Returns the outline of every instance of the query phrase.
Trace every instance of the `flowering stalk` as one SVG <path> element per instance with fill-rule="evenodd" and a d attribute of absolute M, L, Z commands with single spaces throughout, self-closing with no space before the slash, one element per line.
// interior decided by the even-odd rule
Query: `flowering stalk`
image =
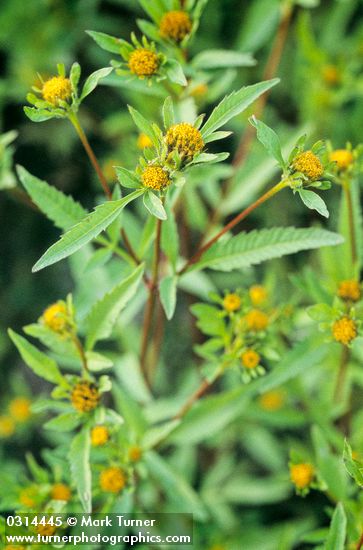
<path fill-rule="evenodd" d="M 183 274 L 193 265 L 199 260 L 204 253 L 226 233 L 236 226 L 241 221 L 246 218 L 249 214 L 259 206 L 271 198 L 283 189 L 289 186 L 288 180 L 284 179 L 270 189 L 252 204 L 231 220 L 228 224 L 224 226 L 222 230 L 205 244 L 190 258 L 179 272 L 179 276 Z"/>
<path fill-rule="evenodd" d="M 352 200 L 351 191 L 350 181 L 345 178 L 342 182 L 342 186 L 345 194 L 347 205 L 348 213 L 349 233 L 350 237 L 351 253 L 353 268 L 357 261 L 357 251 L 355 231 L 354 222 L 354 216 Z"/>
<path fill-rule="evenodd" d="M 87 374 L 89 371 L 87 360 L 83 346 L 80 340 L 76 334 L 72 334 L 72 340 L 74 343 L 76 347 L 80 357 L 83 369 Z"/>
<path fill-rule="evenodd" d="M 112 198 L 112 194 L 105 177 L 102 171 L 95 155 L 90 145 L 86 135 L 82 127 L 76 114 L 73 112 L 69 114 L 69 119 L 73 125 L 77 133 L 92 164 L 96 172 L 103 189 L 106 196 L 109 200 Z"/>
<path fill-rule="evenodd" d="M 214 384 L 219 378 L 223 371 L 222 367 L 214 373 L 214 377 L 210 380 L 204 379 L 197 390 L 189 397 L 185 403 L 174 417 L 173 420 L 178 420 L 185 416 L 186 413 L 191 409 L 195 402 L 199 400 Z"/>

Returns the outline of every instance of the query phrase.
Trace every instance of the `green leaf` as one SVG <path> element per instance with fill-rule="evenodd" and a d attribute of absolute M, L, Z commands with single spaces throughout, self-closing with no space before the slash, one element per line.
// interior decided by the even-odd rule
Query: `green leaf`
<path fill-rule="evenodd" d="M 328 537 L 326 541 L 324 546 L 324 550 L 344 550 L 345 546 L 346 532 L 347 522 L 346 515 L 342 503 L 339 502 L 336 507 L 332 519 L 330 526 Z"/>
<path fill-rule="evenodd" d="M 39 109 L 25 106 L 24 111 L 26 115 L 31 121 L 36 122 L 42 122 L 50 119 L 56 117 L 55 113 L 52 112 L 46 109 Z"/>
<path fill-rule="evenodd" d="M 204 521 L 209 517 L 204 505 L 199 496 L 183 477 L 177 472 L 162 458 L 154 452 L 150 451 L 144 455 L 146 465 L 152 477 L 158 481 L 168 496 L 173 505 L 177 507 L 177 512 L 187 512 L 192 513 L 197 520 Z"/>
<path fill-rule="evenodd" d="M 325 203 L 323 199 L 316 193 L 312 191 L 304 189 L 298 191 L 303 202 L 309 209 L 316 210 L 318 213 L 327 218 L 329 217 L 329 213 Z"/>
<path fill-rule="evenodd" d="M 307 314 L 314 320 L 319 322 L 323 322 L 330 321 L 334 318 L 335 314 L 333 308 L 327 304 L 323 303 L 322 304 L 318 304 L 311 306 L 307 309 Z"/>
<path fill-rule="evenodd" d="M 92 481 L 90 463 L 90 434 L 88 428 L 84 427 L 72 440 L 68 457 L 70 465 L 71 476 L 72 480 L 76 487 L 84 512 L 91 513 L 92 509 L 92 494 L 91 485 Z"/>
<path fill-rule="evenodd" d="M 17 348 L 23 360 L 36 375 L 54 384 L 64 384 L 64 379 L 55 361 L 42 352 L 20 335 L 9 329 L 8 333 L 11 339 Z"/>
<path fill-rule="evenodd" d="M 126 205 L 143 193 L 143 190 L 138 190 L 119 200 L 107 202 L 95 208 L 95 210 L 74 226 L 66 233 L 62 235 L 59 241 L 50 247 L 43 255 L 33 267 L 33 272 L 38 271 L 63 259 L 71 255 L 100 234 L 105 229 L 114 221 Z"/>
<path fill-rule="evenodd" d="M 164 66 L 164 68 L 170 81 L 176 84 L 183 86 L 187 86 L 188 83 L 180 63 L 170 58 Z"/>
<path fill-rule="evenodd" d="M 249 120 L 252 125 L 256 128 L 257 132 L 257 137 L 258 139 L 269 153 L 275 158 L 283 170 L 287 166 L 283 158 L 281 150 L 281 144 L 279 138 L 273 129 L 272 129 L 261 121 L 252 116 Z"/>
<path fill-rule="evenodd" d="M 198 70 L 201 69 L 217 69 L 221 68 L 224 69 L 228 67 L 246 67 L 255 65 L 256 61 L 251 54 L 228 50 L 210 49 L 197 54 L 193 59 L 191 63 L 194 68 Z"/>
<path fill-rule="evenodd" d="M 154 146 L 157 147 L 158 145 L 158 138 L 155 132 L 151 123 L 136 110 L 132 106 L 128 106 L 129 111 L 132 117 L 135 124 L 141 132 L 147 135 L 151 140 Z"/>
<path fill-rule="evenodd" d="M 161 220 L 167 220 L 167 215 L 162 202 L 159 197 L 156 196 L 151 190 L 147 190 L 144 194 L 143 199 L 143 203 L 146 208 L 152 215 Z"/>
<path fill-rule="evenodd" d="M 172 99 L 169 95 L 165 100 L 162 110 L 164 126 L 165 128 L 169 128 L 170 127 L 174 124 L 175 120 L 174 114 L 173 103 Z"/>
<path fill-rule="evenodd" d="M 169 320 L 171 320 L 174 314 L 176 305 L 177 283 L 177 277 L 172 275 L 173 276 L 164 277 L 160 283 L 159 289 L 160 299 L 167 318 Z"/>
<path fill-rule="evenodd" d="M 139 265 L 133 273 L 119 283 L 109 292 L 104 296 L 94 305 L 84 321 L 87 331 L 86 346 L 88 350 L 92 349 L 97 341 L 109 337 L 120 313 L 130 300 L 135 294 L 143 275 L 144 265 Z"/>
<path fill-rule="evenodd" d="M 54 430 L 62 432 L 67 432 L 72 431 L 79 425 L 81 421 L 80 416 L 73 412 L 66 412 L 50 420 L 44 424 L 44 428 L 47 429 Z"/>
<path fill-rule="evenodd" d="M 98 372 L 103 370 L 113 368 L 113 361 L 107 357 L 99 353 L 91 351 L 87 351 L 85 355 L 86 355 L 88 367 L 91 372 Z"/>
<path fill-rule="evenodd" d="M 312 437 L 319 474 L 322 479 L 326 484 L 329 492 L 337 501 L 344 500 L 346 497 L 346 483 L 347 479 L 341 458 L 334 455 L 331 450 L 329 442 L 326 437 L 326 434 L 320 426 L 314 425 L 312 428 Z"/>
<path fill-rule="evenodd" d="M 142 409 L 136 401 L 131 396 L 129 392 L 127 392 L 119 385 L 114 384 L 112 390 L 117 408 L 124 418 L 127 429 L 134 433 L 138 437 L 142 437 L 145 433 L 147 429 L 147 423 Z"/>
<path fill-rule="evenodd" d="M 114 67 L 107 67 L 98 70 L 94 72 L 87 78 L 82 90 L 80 100 L 82 100 L 87 96 L 97 87 L 99 80 L 109 75 L 112 71 Z"/>
<path fill-rule="evenodd" d="M 345 440 L 344 447 L 343 455 L 343 459 L 344 465 L 349 475 L 354 479 L 358 486 L 363 487 L 363 465 L 352 457 L 352 450 L 347 440 Z"/>
<path fill-rule="evenodd" d="M 160 20 L 165 11 L 165 7 L 163 5 L 162 0 L 153 0 L 153 2 L 150 2 L 150 0 L 139 0 L 140 5 L 142 6 L 145 11 L 155 23 L 159 23 Z"/>
<path fill-rule="evenodd" d="M 274 79 L 272 80 L 266 81 L 250 86 L 245 87 L 238 91 L 232 93 L 224 98 L 214 110 L 202 128 L 201 131 L 203 138 L 208 136 L 216 130 L 227 123 L 228 121 L 242 112 L 261 95 L 279 82 L 279 79 Z"/>
<path fill-rule="evenodd" d="M 88 213 L 78 202 L 74 201 L 72 197 L 64 195 L 61 191 L 45 182 L 30 174 L 24 167 L 17 165 L 17 173 L 21 182 L 34 203 L 55 225 L 61 229 L 67 229 L 82 220 Z"/>
<path fill-rule="evenodd" d="M 248 233 L 243 232 L 225 242 L 219 242 L 215 244 L 205 253 L 197 264 L 191 266 L 190 270 L 207 268 L 223 271 L 229 271 L 243 268 L 258 264 L 264 261 L 305 250 L 319 248 L 325 246 L 334 246 L 341 243 L 343 239 L 340 235 L 323 229 L 311 228 L 301 229 L 289 227 L 285 228 L 277 228 L 254 230 Z"/>
<path fill-rule="evenodd" d="M 117 177 L 121 185 L 127 188 L 140 188 L 141 184 L 140 180 L 135 173 L 123 167 L 121 167 L 115 166 L 115 170 L 117 175 Z"/>
<path fill-rule="evenodd" d="M 87 34 L 92 37 L 99 46 L 106 51 L 113 53 L 120 54 L 120 50 L 121 46 L 125 44 L 125 41 L 102 32 L 90 31 L 86 31 Z"/>
<path fill-rule="evenodd" d="M 81 68 L 79 64 L 80 63 L 75 62 L 74 64 L 73 62 L 70 72 L 70 79 L 73 90 L 77 91 L 77 88 L 79 81 L 81 73 Z"/>

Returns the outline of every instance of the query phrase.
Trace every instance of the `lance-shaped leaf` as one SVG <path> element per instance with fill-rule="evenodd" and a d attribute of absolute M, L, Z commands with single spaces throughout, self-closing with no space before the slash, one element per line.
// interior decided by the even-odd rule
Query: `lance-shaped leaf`
<path fill-rule="evenodd" d="M 230 120 L 242 112 L 261 95 L 279 82 L 279 79 L 273 79 L 245 87 L 238 91 L 233 92 L 224 98 L 214 110 L 202 128 L 201 131 L 203 138 L 207 137 L 216 130 L 226 124 Z"/>
<path fill-rule="evenodd" d="M 329 212 L 325 203 L 323 199 L 316 193 L 312 191 L 304 189 L 298 191 L 303 202 L 309 209 L 316 210 L 318 213 L 327 218 L 329 217 Z"/>
<path fill-rule="evenodd" d="M 216 69 L 221 68 L 225 69 L 228 67 L 241 67 L 252 66 L 256 64 L 256 61 L 250 53 L 246 53 L 228 50 L 210 49 L 212 50 L 206 50 L 196 55 L 193 59 L 191 63 L 194 68 L 199 70 L 208 69 Z"/>
<path fill-rule="evenodd" d="M 106 51 L 114 53 L 120 54 L 120 50 L 123 45 L 128 44 L 124 40 L 117 38 L 105 33 L 93 31 L 86 31 L 87 34 L 92 37 L 99 46 Z"/>
<path fill-rule="evenodd" d="M 176 305 L 177 283 L 177 277 L 172 275 L 166 277 L 161 281 L 159 290 L 161 302 L 167 318 L 169 321 L 173 317 Z"/>
<path fill-rule="evenodd" d="M 74 438 L 71 443 L 70 450 L 68 456 L 72 480 L 76 487 L 84 512 L 91 513 L 92 509 L 92 503 L 91 480 L 92 482 L 90 463 L 90 434 L 88 428 L 84 427 Z"/>
<path fill-rule="evenodd" d="M 261 121 L 257 119 L 253 115 L 249 120 L 252 125 L 256 128 L 257 132 L 257 137 L 258 139 L 269 153 L 275 158 L 283 170 L 287 166 L 283 158 L 281 148 L 281 144 L 278 136 L 275 131 Z"/>
<path fill-rule="evenodd" d="M 324 546 L 324 550 L 345 550 L 345 545 L 347 521 L 345 512 L 342 503 L 338 503 L 334 512 L 330 526 L 329 533 L 326 541 Z"/>
<path fill-rule="evenodd" d="M 87 215 L 87 211 L 77 202 L 71 197 L 64 194 L 59 190 L 29 173 L 23 166 L 17 166 L 17 171 L 19 178 L 32 200 L 38 207 L 55 225 L 61 229 L 67 229 L 80 221 Z"/>
<path fill-rule="evenodd" d="M 229 271 L 243 268 L 258 264 L 264 261 L 305 250 L 314 249 L 326 246 L 333 246 L 343 243 L 343 236 L 323 229 L 313 228 L 300 229 L 300 228 L 287 227 L 256 230 L 247 233 L 243 232 L 225 242 L 219 242 L 213 245 L 191 269 L 201 269 L 208 268 L 223 271 Z"/>
<path fill-rule="evenodd" d="M 85 320 L 85 325 L 87 328 L 87 338 L 86 343 L 87 349 L 92 349 L 94 345 L 98 340 L 106 338 L 110 335 L 113 327 L 121 311 L 135 294 L 143 274 L 144 266 L 140 265 L 131 275 L 124 279 L 94 305 Z"/>
<path fill-rule="evenodd" d="M 71 255 L 100 234 L 104 230 L 114 221 L 126 205 L 139 196 L 145 191 L 138 190 L 123 198 L 115 201 L 110 201 L 99 206 L 83 220 L 74 226 L 61 237 L 59 241 L 50 247 L 33 267 L 33 272 L 38 271 L 63 259 Z"/>
<path fill-rule="evenodd" d="M 83 87 L 82 92 L 80 99 L 82 100 L 88 95 L 97 87 L 99 80 L 109 75 L 112 71 L 114 67 L 107 67 L 98 70 L 93 73 L 87 78 Z"/>
<path fill-rule="evenodd" d="M 42 352 L 20 335 L 9 329 L 8 333 L 11 339 L 17 348 L 23 360 L 36 375 L 54 384 L 64 384 L 64 379 L 55 361 Z"/>

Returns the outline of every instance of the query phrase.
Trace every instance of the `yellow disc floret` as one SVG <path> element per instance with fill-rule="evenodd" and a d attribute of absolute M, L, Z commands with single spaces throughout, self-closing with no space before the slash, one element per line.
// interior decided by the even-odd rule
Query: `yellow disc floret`
<path fill-rule="evenodd" d="M 267 290 L 261 285 L 252 285 L 254 286 L 250 287 L 249 292 L 250 299 L 253 305 L 258 306 L 266 302 L 268 295 Z"/>
<path fill-rule="evenodd" d="M 234 293 L 228 293 L 223 300 L 223 306 L 226 311 L 230 313 L 236 311 L 240 308 L 241 304 L 241 299 L 239 295 Z"/>
<path fill-rule="evenodd" d="M 125 487 L 126 481 L 126 477 L 124 471 L 117 467 L 111 467 L 102 471 L 100 475 L 100 486 L 103 491 L 113 493 L 118 493 Z"/>
<path fill-rule="evenodd" d="M 11 416 L 18 422 L 24 422 L 30 418 L 31 412 L 30 410 L 31 402 L 30 400 L 24 397 L 20 397 L 12 400 L 9 405 L 9 411 Z"/>
<path fill-rule="evenodd" d="M 46 327 L 55 332 L 61 333 L 66 329 L 67 323 L 67 308 L 65 302 L 58 302 L 53 304 L 46 309 L 43 314 L 42 319 L 43 322 Z"/>
<path fill-rule="evenodd" d="M 170 11 L 165 13 L 160 22 L 159 30 L 162 37 L 173 40 L 176 42 L 181 42 L 191 31 L 192 27 L 192 23 L 189 16 L 187 12 L 181 11 Z"/>
<path fill-rule="evenodd" d="M 202 136 L 199 130 L 189 123 L 179 123 L 170 127 L 166 135 L 166 141 L 169 152 L 177 151 L 181 158 L 188 160 L 192 160 L 195 155 L 202 151 L 204 144 Z"/>
<path fill-rule="evenodd" d="M 146 148 L 149 148 L 153 146 L 152 140 L 146 134 L 142 133 L 138 136 L 137 145 L 137 147 L 142 150 Z"/>
<path fill-rule="evenodd" d="M 296 172 L 300 172 L 306 176 L 309 180 L 314 181 L 318 180 L 323 174 L 324 170 L 323 166 L 319 158 L 311 151 L 307 151 L 298 155 L 295 159 L 293 163 L 293 167 Z"/>
<path fill-rule="evenodd" d="M 148 49 L 144 48 L 138 48 L 132 52 L 129 58 L 128 63 L 129 68 L 132 73 L 143 79 L 146 77 L 150 77 L 157 73 L 160 64 L 158 55 L 154 52 Z"/>
<path fill-rule="evenodd" d="M 361 287 L 358 281 L 354 280 L 345 280 L 340 282 L 337 293 L 339 297 L 344 300 L 351 301 L 355 302 L 360 300 L 361 296 Z"/>
<path fill-rule="evenodd" d="M 58 106 L 60 101 L 67 101 L 71 98 L 72 90 L 71 83 L 69 79 L 62 76 L 55 76 L 45 82 L 42 89 L 42 95 L 44 100 L 54 105 L 54 106 Z"/>
<path fill-rule="evenodd" d="M 331 152 L 329 156 L 329 160 L 336 163 L 336 167 L 340 170 L 344 170 L 348 168 L 353 162 L 354 158 L 352 152 L 346 149 L 338 149 L 332 152 Z"/>
<path fill-rule="evenodd" d="M 159 191 L 170 185 L 171 181 L 167 172 L 160 166 L 154 166 L 152 165 L 145 168 L 141 175 L 142 182 L 145 187 Z"/>
<path fill-rule="evenodd" d="M 93 446 L 102 446 L 106 444 L 109 439 L 110 436 L 108 428 L 106 426 L 98 425 L 100 426 L 95 426 L 91 431 L 91 442 Z"/>
<path fill-rule="evenodd" d="M 323 79 L 328 85 L 332 86 L 336 85 L 340 82 L 341 78 L 340 73 L 336 66 L 332 65 L 327 65 L 323 67 L 322 72 Z"/>
<path fill-rule="evenodd" d="M 252 369 L 256 368 L 259 364 L 260 360 L 260 356 L 255 350 L 251 349 L 248 349 L 242 353 L 241 357 L 241 361 L 243 366 L 248 369 Z"/>
<path fill-rule="evenodd" d="M 70 488 L 66 485 L 62 483 L 58 483 L 54 485 L 53 486 L 51 490 L 51 498 L 54 500 L 59 500 L 68 502 L 71 498 L 72 494 Z"/>
<path fill-rule="evenodd" d="M 248 329 L 252 331 L 263 331 L 267 327 L 269 320 L 267 314 L 257 309 L 251 309 L 246 315 L 244 319 L 246 323 Z"/>
<path fill-rule="evenodd" d="M 142 451 L 140 447 L 136 446 L 131 446 L 128 450 L 128 457 L 131 462 L 137 462 L 141 459 L 142 455 Z"/>
<path fill-rule="evenodd" d="M 12 417 L 11 417 L 7 415 L 1 415 L 0 418 L 0 438 L 6 438 L 10 437 L 14 434 L 15 430 L 15 423 Z"/>
<path fill-rule="evenodd" d="M 301 463 L 299 464 L 295 464 L 290 466 L 290 478 L 293 484 L 299 489 L 305 489 L 310 485 L 313 480 L 314 476 L 314 468 L 311 464 L 307 463 Z"/>
<path fill-rule="evenodd" d="M 100 397 L 97 387 L 92 383 L 88 381 L 84 380 L 77 383 L 74 388 L 71 395 L 71 401 L 73 406 L 77 411 L 82 412 L 89 412 L 95 409 L 99 403 Z"/>
<path fill-rule="evenodd" d="M 346 316 L 345 316 L 340 319 L 334 322 L 332 329 L 333 336 L 336 341 L 343 344 L 343 345 L 347 345 L 355 339 L 357 335 L 357 326 L 354 320 Z"/>
<path fill-rule="evenodd" d="M 269 411 L 275 411 L 279 410 L 283 406 L 285 398 L 284 393 L 280 390 L 272 390 L 263 394 L 259 399 L 259 403 L 262 409 Z"/>

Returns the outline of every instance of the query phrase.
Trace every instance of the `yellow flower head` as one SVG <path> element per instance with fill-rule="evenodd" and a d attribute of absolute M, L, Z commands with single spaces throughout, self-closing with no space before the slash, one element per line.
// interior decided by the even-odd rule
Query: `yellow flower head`
<path fill-rule="evenodd" d="M 129 58 L 128 63 L 129 68 L 131 72 L 136 75 L 141 79 L 143 79 L 146 77 L 150 77 L 158 72 L 160 63 L 158 55 L 154 52 L 148 49 L 144 48 L 138 48 L 132 52 Z"/>
<path fill-rule="evenodd" d="M 0 438 L 6 438 L 10 437 L 14 434 L 15 430 L 15 424 L 14 419 L 7 415 L 3 415 L 1 416 L 0 417 Z"/>
<path fill-rule="evenodd" d="M 332 65 L 327 65 L 323 67 L 322 73 L 323 79 L 326 83 L 327 84 L 331 86 L 337 85 L 340 81 L 341 77 L 339 72 L 336 66 Z"/>
<path fill-rule="evenodd" d="M 68 322 L 67 317 L 68 313 L 66 304 L 60 301 L 53 304 L 47 308 L 44 312 L 42 316 L 42 320 L 45 326 L 51 330 L 58 333 L 62 333 L 66 329 Z"/>
<path fill-rule="evenodd" d="M 342 345 L 347 345 L 356 338 L 357 334 L 357 326 L 354 320 L 346 316 L 345 316 L 340 319 L 334 322 L 332 327 L 332 331 L 334 339 L 338 342 L 344 344 Z"/>
<path fill-rule="evenodd" d="M 82 380 L 76 384 L 72 392 L 71 397 L 71 401 L 73 406 L 77 411 L 82 412 L 89 412 L 95 409 L 99 403 L 100 397 L 97 387 L 92 383 L 86 380 Z"/>
<path fill-rule="evenodd" d="M 111 467 L 102 471 L 100 475 L 100 486 L 103 491 L 113 493 L 118 493 L 125 487 L 126 483 L 126 477 L 124 472 L 120 468 L 116 467 Z"/>
<path fill-rule="evenodd" d="M 169 152 L 175 151 L 176 150 L 182 159 L 192 160 L 195 155 L 202 151 L 204 144 L 202 136 L 199 130 L 189 123 L 180 123 L 172 126 L 168 129 L 166 136 L 166 141 Z"/>
<path fill-rule="evenodd" d="M 152 140 L 146 135 L 146 134 L 142 133 L 138 136 L 137 145 L 137 147 L 142 150 L 146 148 L 149 148 L 153 146 Z"/>
<path fill-rule="evenodd" d="M 181 11 L 171 11 L 166 13 L 165 13 L 160 22 L 159 30 L 160 34 L 163 38 L 170 39 L 176 42 L 181 42 L 191 31 L 192 27 L 192 23 L 189 16 L 187 12 Z"/>
<path fill-rule="evenodd" d="M 319 179 L 323 175 L 324 169 L 322 164 L 319 158 L 311 151 L 307 151 L 298 155 L 295 159 L 293 163 L 293 167 L 296 172 L 300 172 L 306 176 L 310 181 L 315 181 Z"/>
<path fill-rule="evenodd" d="M 299 489 L 304 489 L 310 485 L 313 480 L 314 476 L 314 469 L 312 465 L 307 463 L 301 463 L 299 464 L 295 464 L 290 466 L 290 478 L 293 484 Z"/>
<path fill-rule="evenodd" d="M 71 83 L 69 79 L 62 76 L 55 76 L 45 82 L 42 89 L 42 95 L 44 100 L 54 105 L 54 106 L 58 106 L 60 101 L 67 101 L 71 98 L 72 90 Z"/>
<path fill-rule="evenodd" d="M 242 353 L 241 357 L 241 361 L 243 366 L 248 369 L 252 369 L 256 368 L 259 364 L 260 360 L 260 356 L 255 350 L 251 349 L 248 349 Z"/>
<path fill-rule="evenodd" d="M 285 399 L 284 393 L 280 390 L 272 390 L 263 394 L 259 399 L 259 403 L 262 409 L 269 411 L 275 411 L 281 409 L 284 403 Z"/>
<path fill-rule="evenodd" d="M 24 422 L 30 418 L 31 412 L 30 410 L 31 402 L 30 400 L 24 397 L 20 397 L 12 400 L 9 405 L 9 410 L 10 414 L 16 421 L 20 422 Z"/>
<path fill-rule="evenodd" d="M 42 537 L 48 537 L 53 535 L 56 531 L 56 526 L 48 523 L 43 524 L 38 524 L 35 529 L 36 533 Z"/>
<path fill-rule="evenodd" d="M 60 483 L 54 484 L 51 490 L 51 498 L 54 500 L 59 500 L 68 502 L 71 498 L 72 494 L 70 489 L 67 485 Z"/>
<path fill-rule="evenodd" d="M 361 287 L 358 281 L 354 280 L 345 280 L 340 282 L 337 293 L 339 297 L 344 300 L 351 301 L 355 302 L 360 300 L 361 296 Z"/>
<path fill-rule="evenodd" d="M 91 431 L 91 442 L 93 446 L 102 446 L 108 442 L 110 436 L 108 428 L 106 426 L 98 425 L 100 426 L 95 426 Z"/>
<path fill-rule="evenodd" d="M 261 285 L 254 285 L 250 287 L 249 292 L 250 299 L 253 305 L 258 306 L 266 302 L 268 295 L 267 290 Z"/>
<path fill-rule="evenodd" d="M 34 508 L 36 505 L 36 497 L 38 492 L 36 487 L 29 487 L 27 488 L 22 490 L 19 495 L 19 502 L 23 505 L 29 508 Z"/>
<path fill-rule="evenodd" d="M 332 152 L 331 152 L 329 156 L 329 160 L 336 163 L 336 167 L 341 171 L 347 169 L 353 162 L 354 158 L 352 152 L 346 149 L 338 149 Z"/>
<path fill-rule="evenodd" d="M 267 327 L 269 320 L 267 314 L 257 309 L 251 309 L 246 315 L 244 319 L 247 325 L 247 328 L 252 331 L 263 331 Z"/>
<path fill-rule="evenodd" d="M 230 313 L 235 311 L 239 309 L 241 305 L 241 300 L 240 296 L 234 293 L 228 293 L 223 300 L 223 306 L 226 311 Z"/>
<path fill-rule="evenodd" d="M 192 89 L 191 93 L 190 91 L 191 96 L 195 97 L 196 98 L 200 98 L 204 97 L 207 93 L 208 91 L 208 87 L 206 84 L 202 83 L 200 83 Z"/>
<path fill-rule="evenodd" d="M 131 462 L 137 462 L 141 459 L 142 455 L 142 451 L 140 447 L 136 446 L 131 446 L 128 450 L 128 457 Z"/>
<path fill-rule="evenodd" d="M 142 182 L 145 187 L 159 191 L 170 185 L 171 181 L 167 172 L 160 166 L 149 165 L 142 173 L 141 176 Z"/>

